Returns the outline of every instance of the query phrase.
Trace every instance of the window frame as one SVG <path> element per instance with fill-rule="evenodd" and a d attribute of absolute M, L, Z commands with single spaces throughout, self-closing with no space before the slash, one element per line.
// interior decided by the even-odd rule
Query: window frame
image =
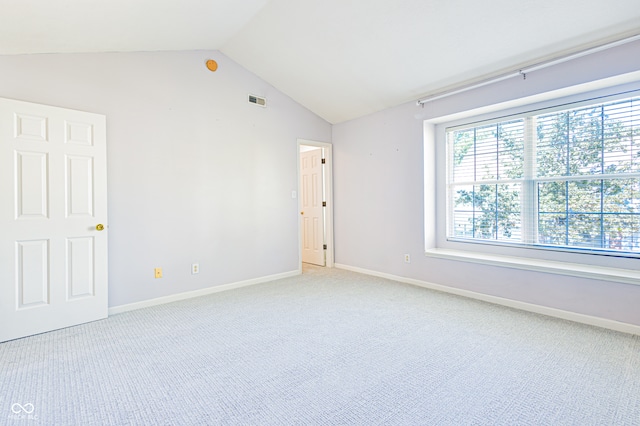
<path fill-rule="evenodd" d="M 450 128 L 472 125 L 491 121 L 496 122 L 534 114 L 538 111 L 546 113 L 632 97 L 640 96 L 640 80 L 615 86 L 611 85 L 595 90 L 561 90 L 481 108 L 425 121 L 424 137 L 425 149 L 425 254 L 431 257 L 460 260 L 525 269 L 546 270 L 546 265 L 550 267 L 549 271 L 575 276 L 585 276 L 589 278 L 610 279 L 627 283 L 640 284 L 640 256 L 619 256 L 614 253 L 554 247 L 505 244 L 497 241 L 451 240 L 447 238 L 447 176 L 446 131 Z M 594 268 L 598 271 L 606 269 L 604 276 L 591 270 L 585 275 L 580 270 L 589 270 Z"/>
<path fill-rule="evenodd" d="M 538 234 L 540 206 L 538 197 L 540 184 L 554 182 L 593 181 L 614 181 L 618 179 L 638 179 L 640 172 L 630 172 L 610 175 L 605 173 L 585 175 L 538 176 L 532 171 L 541 164 L 536 164 L 536 140 L 535 136 L 537 118 L 554 114 L 558 112 L 567 112 L 610 105 L 618 101 L 631 100 L 640 101 L 640 91 L 613 95 L 535 110 L 509 116 L 502 116 L 492 119 L 446 127 L 447 201 L 446 229 L 448 241 L 471 242 L 485 244 L 503 244 L 509 246 L 521 246 L 547 250 L 578 252 L 608 256 L 640 258 L 640 251 L 621 251 L 600 247 L 596 247 L 546 244 L 537 240 Z M 493 238 L 482 238 L 455 236 L 455 232 L 453 188 L 458 187 L 475 186 L 520 185 L 521 196 L 518 205 L 520 213 L 519 217 L 521 225 L 518 229 L 521 235 L 521 241 L 504 239 L 497 235 Z M 504 125 L 508 126 L 516 122 L 520 122 L 522 145 L 522 173 L 521 177 L 505 178 L 500 176 L 501 164 L 498 160 L 495 164 L 499 175 L 492 179 L 487 179 L 476 176 L 476 163 L 482 153 L 471 157 L 474 164 L 474 179 L 457 181 L 455 177 L 453 142 L 448 135 L 457 131 L 473 131 L 474 148 L 476 144 L 476 132 L 480 129 Z M 600 221 L 608 213 L 600 211 Z M 496 151 L 494 155 L 499 155 L 500 151 Z"/>

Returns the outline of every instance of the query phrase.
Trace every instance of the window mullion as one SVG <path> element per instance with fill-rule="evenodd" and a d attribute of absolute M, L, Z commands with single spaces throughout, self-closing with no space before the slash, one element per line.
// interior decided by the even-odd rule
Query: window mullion
<path fill-rule="evenodd" d="M 601 174 L 605 174 L 605 120 L 604 105 L 600 107 L 600 130 L 601 158 Z M 604 205 L 604 180 L 600 180 L 600 185 L 600 247 L 605 247 L 605 228 Z"/>
<path fill-rule="evenodd" d="M 477 237 L 476 232 L 476 204 L 477 206 L 476 199 L 476 187 L 475 182 L 474 184 L 472 194 L 472 227 L 473 237 L 475 238 Z M 473 157 L 474 165 L 473 164 L 474 176 L 474 182 L 478 180 L 477 171 L 477 129 L 474 127 L 473 144 L 474 153 Z"/>
<path fill-rule="evenodd" d="M 570 112 L 565 112 L 566 116 L 565 123 L 566 127 L 565 154 L 566 155 L 565 174 L 567 177 L 571 176 L 570 166 L 571 154 L 571 131 Z M 565 246 L 569 246 L 569 235 L 570 237 L 569 228 L 570 216 L 569 214 L 570 210 L 570 206 L 569 201 L 571 196 L 569 183 L 568 179 L 565 183 L 565 195 L 566 193 L 565 202 Z"/>
<path fill-rule="evenodd" d="M 497 123 L 495 132 L 496 136 L 495 147 L 496 173 L 496 179 L 500 180 L 501 176 L 500 163 L 500 123 Z M 500 210 L 499 197 L 498 190 L 499 186 L 496 182 L 495 189 L 495 219 L 494 217 L 495 226 L 493 231 L 494 235 L 494 239 L 498 239 L 499 231 L 499 224 Z"/>
<path fill-rule="evenodd" d="M 521 210 L 522 238 L 524 243 L 528 244 L 532 244 L 536 243 L 537 227 L 537 198 L 536 183 L 535 179 L 536 175 L 536 139 L 535 135 L 536 121 L 535 117 L 530 116 L 525 118 L 524 123 L 524 150 L 523 179 L 521 199 Z"/>
<path fill-rule="evenodd" d="M 453 180 L 454 174 L 454 145 L 453 141 L 454 139 L 451 133 L 447 133 L 446 137 L 447 159 L 447 189 L 446 193 L 447 211 L 447 235 L 453 235 L 455 226 L 453 214 L 454 208 Z"/>

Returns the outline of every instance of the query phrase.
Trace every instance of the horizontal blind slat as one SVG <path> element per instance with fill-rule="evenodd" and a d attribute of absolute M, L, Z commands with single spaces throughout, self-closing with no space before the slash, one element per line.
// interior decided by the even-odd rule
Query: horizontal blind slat
<path fill-rule="evenodd" d="M 535 244 L 640 252 L 640 98 L 632 98 L 531 115 L 535 123 L 533 141 L 525 141 L 525 118 L 497 121 L 471 128 L 460 126 L 448 132 L 453 154 L 447 186 L 452 202 L 448 212 L 451 237 L 515 242 L 522 244 L 521 213 L 531 211 L 537 224 Z M 522 191 L 525 152 L 534 157 L 533 175 L 529 174 L 536 192 Z M 536 203 L 533 209 L 523 208 L 523 204 Z"/>

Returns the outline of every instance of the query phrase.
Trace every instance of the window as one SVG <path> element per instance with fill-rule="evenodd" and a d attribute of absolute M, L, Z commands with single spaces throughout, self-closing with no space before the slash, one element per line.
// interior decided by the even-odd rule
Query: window
<path fill-rule="evenodd" d="M 640 255 L 640 97 L 589 104 L 578 104 L 541 110 L 491 121 L 447 128 L 447 239 L 576 251 L 586 251 L 627 256 Z"/>

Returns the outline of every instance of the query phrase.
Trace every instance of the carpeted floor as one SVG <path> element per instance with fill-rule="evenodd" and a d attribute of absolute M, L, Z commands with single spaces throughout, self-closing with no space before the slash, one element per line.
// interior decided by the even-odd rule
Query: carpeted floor
<path fill-rule="evenodd" d="M 306 267 L 304 275 L 203 297 L 115 315 L 109 319 L 0 344 L 0 425 L 347 425 L 640 425 L 640 337 L 532 314 L 342 270 Z"/>

